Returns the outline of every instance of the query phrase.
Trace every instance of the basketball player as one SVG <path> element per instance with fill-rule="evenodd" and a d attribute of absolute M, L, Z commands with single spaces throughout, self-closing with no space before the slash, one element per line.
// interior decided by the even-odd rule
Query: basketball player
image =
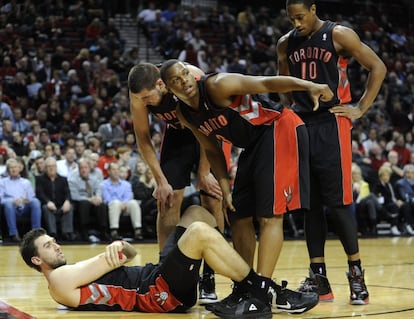
<path fill-rule="evenodd" d="M 54 300 L 60 304 L 76 310 L 136 311 L 157 313 L 184 312 L 194 305 L 197 299 L 197 286 L 200 266 L 202 257 L 218 272 L 236 281 L 245 293 L 243 298 L 235 305 L 222 311 L 214 311 L 217 316 L 227 318 L 272 318 L 271 308 L 286 302 L 286 292 L 281 290 L 271 279 L 260 276 L 252 270 L 226 241 L 220 233 L 213 228 L 216 224 L 214 218 L 202 206 L 190 206 L 183 215 L 182 219 L 169 238 L 157 265 L 149 263 L 144 266 L 123 266 L 126 262 L 131 261 L 137 253 L 133 246 L 124 241 L 116 241 L 107 246 L 104 252 L 94 257 L 72 264 L 67 264 L 65 256 L 59 244 L 41 228 L 37 228 L 25 234 L 19 250 L 26 264 L 42 273 L 47 281 L 49 293 Z M 303 294 L 303 300 L 299 300 L 303 305 L 301 312 L 308 310 L 318 303 L 318 294 Z M 272 303 L 273 298 L 277 301 Z"/>
<path fill-rule="evenodd" d="M 190 128 L 206 152 L 209 161 L 223 192 L 223 198 L 230 211 L 229 216 L 234 246 L 252 268 L 256 244 L 253 218 L 257 219 L 260 226 L 257 272 L 268 278 L 272 276 L 283 242 L 283 213 L 309 207 L 308 168 L 308 138 L 302 121 L 290 110 L 281 108 L 272 101 L 261 96 L 249 95 L 270 92 L 285 92 L 293 90 L 308 90 L 317 106 L 319 98 L 328 101 L 333 95 L 327 85 L 318 84 L 290 77 L 257 77 L 231 73 L 213 74 L 203 77 L 198 82 L 191 74 L 187 66 L 178 60 L 169 60 L 163 63 L 160 71 L 162 79 L 169 89 L 181 101 L 176 111 L 181 123 Z M 217 144 L 217 139 L 228 141 L 237 147 L 244 149 L 239 158 L 232 200 L 224 156 Z M 232 293 L 224 303 L 236 301 L 240 296 L 236 284 Z"/>
<path fill-rule="evenodd" d="M 197 179 L 202 205 L 215 216 L 220 231 L 224 231 L 224 220 L 221 202 L 221 190 L 215 179 L 210 172 L 210 167 L 204 153 L 200 151 L 199 145 L 190 130 L 183 128 L 176 116 L 176 100 L 173 95 L 169 93 L 160 77 L 159 70 L 155 65 L 148 63 L 141 63 L 130 69 L 128 83 L 130 92 L 131 110 L 133 117 L 134 128 L 141 153 L 151 169 L 157 184 L 154 195 L 157 200 L 158 211 L 157 222 L 157 233 L 160 252 L 163 248 L 167 238 L 179 220 L 185 187 L 190 184 L 192 170 L 198 166 Z M 217 301 L 214 273 L 208 265 L 204 264 L 203 273 L 200 284 L 200 304 Z M 158 160 L 151 140 L 149 118 L 149 113 L 166 122 L 161 151 L 160 162 Z M 202 74 L 201 70 L 193 66 L 189 66 L 194 76 Z"/>
<path fill-rule="evenodd" d="M 386 71 L 384 64 L 370 48 L 361 42 L 359 37 L 353 30 L 329 21 L 323 21 L 317 17 L 315 0 L 286 0 L 287 15 L 295 28 L 279 39 L 277 51 L 280 75 L 289 75 L 319 83 L 327 83 L 335 95 L 332 100 L 322 102 L 317 110 L 314 109 L 313 102 L 307 95 L 300 92 L 292 92 L 292 99 L 287 104 L 293 103 L 292 108 L 304 121 L 308 130 L 310 141 L 311 185 L 311 211 L 305 213 L 305 232 L 310 261 L 310 275 L 299 289 L 301 291 L 314 291 L 320 293 L 320 300 L 331 301 L 334 297 L 326 273 L 326 267 L 324 257 L 324 246 L 326 238 L 326 224 L 323 206 L 327 206 L 335 220 L 337 232 L 348 258 L 349 270 L 347 274 L 351 291 L 350 303 L 357 305 L 369 303 L 369 294 L 364 281 L 364 271 L 361 266 L 356 225 L 351 213 L 352 194 L 351 171 L 352 158 L 351 153 L 351 119 L 360 118 L 370 107 L 381 87 Z M 351 100 L 350 87 L 347 77 L 347 62 L 351 56 L 368 71 L 366 89 L 355 106 L 350 105 Z"/>

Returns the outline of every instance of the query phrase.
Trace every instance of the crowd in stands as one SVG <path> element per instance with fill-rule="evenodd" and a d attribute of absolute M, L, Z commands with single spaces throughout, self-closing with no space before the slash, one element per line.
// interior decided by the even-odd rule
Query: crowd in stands
<path fill-rule="evenodd" d="M 44 225 L 49 232 L 64 240 L 81 240 L 94 242 L 121 238 L 122 215 L 130 218 L 131 237 L 140 240 L 155 233 L 156 204 L 151 195 L 155 183 L 147 166 L 140 156 L 133 129 L 126 81 L 129 69 L 144 58 L 139 56 L 138 47 L 126 48 L 122 33 L 116 26 L 111 1 L 71 1 L 54 0 L 45 2 L 31 1 L 2 1 L 0 8 L 0 162 L 1 229 L 4 240 L 20 241 L 19 220 L 30 210 L 30 227 Z M 392 225 L 392 235 L 414 235 L 414 190 L 414 156 L 414 28 L 412 24 L 403 25 L 393 16 L 388 16 L 387 5 L 383 5 L 372 10 L 362 7 L 350 17 L 327 13 L 324 18 L 352 27 L 360 36 L 385 62 L 389 71 L 380 93 L 367 114 L 353 123 L 353 144 L 355 212 L 362 233 L 375 234 L 377 222 L 386 221 Z M 183 8 L 173 2 L 148 1 L 136 11 L 138 29 L 147 39 L 151 50 L 166 59 L 177 58 L 198 66 L 205 72 L 236 72 L 255 75 L 277 75 L 276 41 L 292 27 L 284 9 L 276 10 L 263 6 L 238 8 L 222 1 L 214 8 L 199 7 Z M 349 73 L 354 101 L 360 98 L 367 72 L 352 59 L 349 63 Z M 153 117 L 151 128 L 154 146 L 160 150 L 163 123 Z M 234 149 L 228 170 L 232 176 L 237 166 L 236 159 L 240 150 Z M 271 98 L 278 99 L 277 95 L 269 94 Z"/>

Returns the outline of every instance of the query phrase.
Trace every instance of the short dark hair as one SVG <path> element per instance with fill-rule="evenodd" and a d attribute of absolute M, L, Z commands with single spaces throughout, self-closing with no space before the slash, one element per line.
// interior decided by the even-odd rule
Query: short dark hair
<path fill-rule="evenodd" d="M 315 0 L 286 0 L 286 7 L 288 7 L 290 5 L 299 4 L 303 4 L 306 8 L 310 9 L 310 8 L 314 3 L 315 5 Z"/>
<path fill-rule="evenodd" d="M 42 228 L 34 228 L 28 232 L 24 235 L 20 245 L 20 253 L 23 259 L 28 266 L 35 269 L 40 272 L 41 270 L 39 266 L 32 263 L 31 258 L 38 255 L 38 251 L 37 248 L 34 243 L 36 239 L 42 236 L 47 234 L 46 230 Z"/>
<path fill-rule="evenodd" d="M 160 70 L 161 79 L 166 83 L 166 73 L 170 67 L 177 63 L 179 63 L 182 61 L 175 59 L 171 59 L 166 61 L 162 64 L 162 66 Z"/>
<path fill-rule="evenodd" d="M 128 79 L 128 84 L 129 90 L 133 93 L 138 93 L 145 89 L 150 90 L 154 88 L 157 80 L 160 79 L 160 73 L 157 67 L 150 63 L 141 63 L 131 68 L 129 72 Z"/>

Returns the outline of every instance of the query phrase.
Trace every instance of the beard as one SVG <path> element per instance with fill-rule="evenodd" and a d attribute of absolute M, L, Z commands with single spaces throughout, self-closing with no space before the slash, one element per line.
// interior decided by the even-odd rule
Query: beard
<path fill-rule="evenodd" d="M 67 262 L 65 258 L 61 259 L 58 259 L 50 263 L 49 262 L 49 266 L 53 269 L 59 268 L 61 266 L 66 265 Z"/>

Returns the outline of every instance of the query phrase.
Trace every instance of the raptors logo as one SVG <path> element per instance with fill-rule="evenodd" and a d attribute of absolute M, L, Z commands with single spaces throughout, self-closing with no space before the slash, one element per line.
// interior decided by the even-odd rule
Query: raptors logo
<path fill-rule="evenodd" d="M 168 293 L 164 291 L 165 292 L 160 292 L 159 294 L 155 294 L 156 298 L 157 297 L 156 301 L 161 305 L 165 305 L 164 304 L 168 298 L 169 296 L 169 294 Z"/>
<path fill-rule="evenodd" d="M 286 199 L 286 203 L 289 203 L 292 199 L 293 192 L 293 188 L 289 185 L 287 189 L 285 188 L 283 189 L 284 195 Z"/>

